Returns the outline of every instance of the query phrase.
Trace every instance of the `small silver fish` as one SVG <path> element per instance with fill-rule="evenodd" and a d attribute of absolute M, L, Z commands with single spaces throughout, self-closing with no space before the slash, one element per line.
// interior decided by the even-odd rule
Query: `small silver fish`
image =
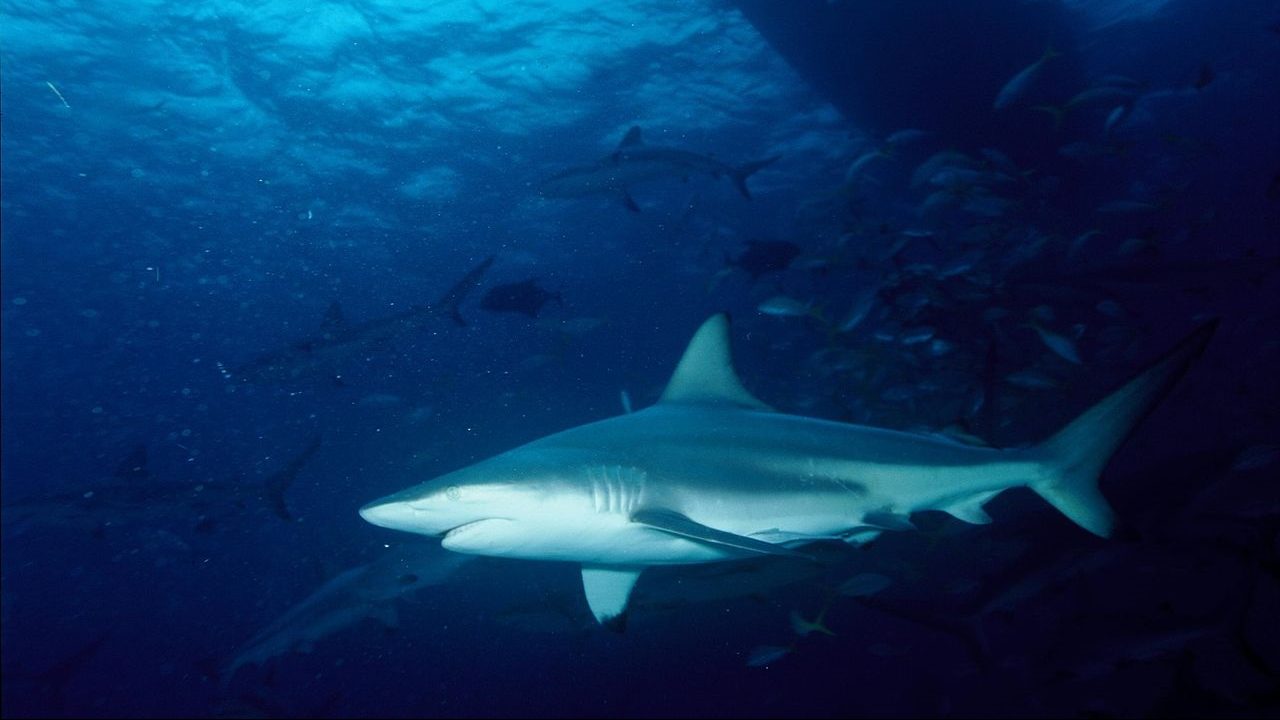
<path fill-rule="evenodd" d="M 1011 374 L 1005 377 L 1005 381 L 1018 387 L 1029 389 L 1054 389 L 1058 387 L 1058 382 L 1052 378 L 1039 371 L 1032 369 L 1026 369 Z"/>
<path fill-rule="evenodd" d="M 761 302 L 757 309 L 760 313 L 777 317 L 801 317 L 811 314 L 812 309 L 811 305 L 790 297 L 782 295 L 778 295 Z"/>
<path fill-rule="evenodd" d="M 904 330 L 900 337 L 901 344 L 909 346 L 926 342 L 932 339 L 936 333 L 936 328 L 929 326 L 921 326 Z"/>
<path fill-rule="evenodd" d="M 766 666 L 788 655 L 793 648 L 789 646 L 760 645 L 753 649 L 750 653 L 747 660 L 747 666 L 752 667 L 761 667 Z"/>
<path fill-rule="evenodd" d="M 845 333 L 854 330 L 867 316 L 878 293 L 878 288 L 871 288 L 858 296 L 855 300 L 846 317 L 837 328 L 838 332 Z"/>
<path fill-rule="evenodd" d="M 790 614 L 790 621 L 794 632 L 800 637 L 804 637 L 815 632 L 832 636 L 836 634 L 828 629 L 823 622 L 823 615 L 826 613 L 820 613 L 818 617 L 812 621 L 805 619 L 798 611 L 792 610 Z"/>
<path fill-rule="evenodd" d="M 1044 65 L 1051 59 L 1061 54 L 1048 47 L 1040 59 L 1020 71 L 1007 81 L 999 92 L 993 104 L 993 109 L 1000 110 L 1008 107 L 1020 99 L 1037 80 Z"/>
<path fill-rule="evenodd" d="M 1065 336 L 1051 331 L 1034 322 L 1030 325 L 1037 333 L 1044 345 L 1056 355 L 1069 362 L 1076 364 L 1083 364 L 1073 341 Z"/>

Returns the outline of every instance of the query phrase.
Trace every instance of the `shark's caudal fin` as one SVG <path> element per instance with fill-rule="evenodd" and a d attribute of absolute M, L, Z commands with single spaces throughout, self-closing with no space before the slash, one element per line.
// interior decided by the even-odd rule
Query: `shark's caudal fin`
<path fill-rule="evenodd" d="M 1113 454 L 1137 424 L 1162 399 L 1205 348 L 1217 325 L 1216 319 L 1201 326 L 1162 357 L 1051 437 L 1028 451 L 1043 464 L 1042 478 L 1031 484 L 1032 489 L 1074 522 L 1090 532 L 1105 537 L 1111 533 L 1114 523 L 1114 513 L 1098 488 L 1099 475 Z"/>
<path fill-rule="evenodd" d="M 478 286 L 481 278 L 495 260 L 494 256 L 490 256 L 469 271 L 436 302 L 432 306 L 437 312 L 446 313 L 459 325 L 466 324 L 459 311 L 459 305 L 474 288 Z"/>
<path fill-rule="evenodd" d="M 744 197 L 750 201 L 751 195 L 747 186 L 746 181 L 748 177 L 778 160 L 781 156 L 773 156 L 762 160 L 745 164 L 733 170 L 732 177 L 733 184 Z"/>

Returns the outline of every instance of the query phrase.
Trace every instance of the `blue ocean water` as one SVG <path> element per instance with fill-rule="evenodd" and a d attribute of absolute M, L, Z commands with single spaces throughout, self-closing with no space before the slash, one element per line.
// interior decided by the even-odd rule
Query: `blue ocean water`
<path fill-rule="evenodd" d="M 0 0 L 2 504 L 3 713 L 7 716 L 1272 716 L 1280 711 L 1280 391 L 1280 3 L 1273 0 L 642 1 L 129 3 Z M 747 389 L 782 412 L 1013 448 L 1045 438 L 1210 319 L 1221 323 L 1204 353 L 1105 468 L 1100 488 L 1119 518 L 1113 538 L 1091 536 L 1025 487 L 988 501 L 989 525 L 925 509 L 867 543 L 815 542 L 816 562 L 767 557 L 645 571 L 621 634 L 595 623 L 575 564 L 457 555 L 430 539 L 371 526 L 356 511 L 372 500 L 558 431 L 656 403 L 694 330 L 715 312 L 730 313 L 736 367 Z"/>

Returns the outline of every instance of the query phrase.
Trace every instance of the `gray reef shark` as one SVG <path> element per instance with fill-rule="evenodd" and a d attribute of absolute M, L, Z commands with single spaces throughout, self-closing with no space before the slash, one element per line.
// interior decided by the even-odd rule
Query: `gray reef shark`
<path fill-rule="evenodd" d="M 706 174 L 716 178 L 729 177 L 739 192 L 747 199 L 752 198 L 745 182 L 751 175 L 776 161 L 777 156 L 735 167 L 722 162 L 713 157 L 675 148 L 649 146 L 643 142 L 640 128 L 633 125 L 614 152 L 594 163 L 567 169 L 543 181 L 538 190 L 543 197 L 560 198 L 576 198 L 598 194 L 612 194 L 621 199 L 630 211 L 639 212 L 640 208 L 630 193 L 630 188 L 638 183 L 669 178 L 687 178 L 694 174 Z"/>
<path fill-rule="evenodd" d="M 732 367 L 728 317 L 718 314 L 705 322 L 693 337 L 658 403 L 644 410 L 568 429 L 368 504 L 359 511 L 366 521 L 383 527 L 441 537 L 443 548 L 463 553 L 580 563 L 586 598 L 597 620 L 618 630 L 624 626 L 628 599 L 641 572 L 648 566 L 716 562 L 763 555 L 805 556 L 796 547 L 812 541 L 838 539 L 858 545 L 886 530 L 910 529 L 913 512 L 936 509 L 971 523 L 991 522 L 981 505 L 1005 489 L 1026 485 L 1086 531 L 1105 537 L 1111 532 L 1115 518 L 1097 483 L 1101 470 L 1132 429 L 1175 383 L 1208 343 L 1217 322 L 1202 326 L 1156 362 L 1043 442 L 1029 447 L 1003 450 L 963 444 L 939 435 L 909 433 L 777 413 L 746 390 Z"/>
<path fill-rule="evenodd" d="M 308 652 L 320 640 L 367 619 L 373 619 L 388 627 L 398 626 L 398 619 L 394 601 L 410 596 L 425 587 L 440 584 L 473 558 L 443 551 L 433 542 L 413 542 L 389 548 L 372 562 L 352 568 L 335 576 L 301 602 L 293 607 L 250 639 L 225 666 L 221 676 L 224 683 L 228 683 L 240 668 L 249 665 L 262 665 L 272 658 L 292 652 Z"/>
<path fill-rule="evenodd" d="M 259 483 L 246 482 L 239 479 L 196 481 L 160 480 L 149 475 L 146 445 L 137 445 L 118 466 L 111 478 L 93 482 L 73 489 L 7 503 L 2 507 L 4 524 L 20 534 L 36 527 L 87 527 L 95 537 L 102 537 L 108 527 L 133 525 L 149 528 L 163 522 L 191 524 L 191 530 L 198 533 L 212 533 L 224 518 L 242 514 L 251 509 L 264 509 L 287 523 L 295 520 L 287 505 L 285 495 L 295 480 L 321 447 L 321 438 L 315 435 L 299 453 Z"/>
<path fill-rule="evenodd" d="M 466 325 L 459 311 L 459 305 L 478 284 L 495 259 L 490 256 L 474 267 L 436 302 L 425 305 L 414 305 L 401 312 L 361 323 L 351 323 L 346 320 L 339 303 L 332 303 L 317 334 L 263 355 L 227 373 L 228 377 L 249 382 L 283 382 L 330 377 L 340 384 L 342 370 L 355 358 L 372 351 L 389 347 L 398 340 L 420 330 L 427 321 L 437 317 L 451 317 L 458 325 Z"/>

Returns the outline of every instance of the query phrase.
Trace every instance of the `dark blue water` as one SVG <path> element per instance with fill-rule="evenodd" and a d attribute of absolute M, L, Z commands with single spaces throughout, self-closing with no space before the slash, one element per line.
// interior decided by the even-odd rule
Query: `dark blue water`
<path fill-rule="evenodd" d="M 85 4 L 3 1 L 0 31 L 3 251 L 3 713 L 12 716 L 1022 716 L 1262 716 L 1280 713 L 1280 391 L 1280 2 L 1195 0 L 931 3 L 571 2 Z M 820 563 L 761 560 L 645 572 L 622 634 L 595 625 L 573 564 L 453 557 L 431 540 L 370 526 L 355 511 L 368 501 L 562 429 L 655 403 L 693 330 L 718 311 L 731 313 L 737 368 L 747 388 L 780 411 L 1014 447 L 1043 439 L 1210 318 L 1221 322 L 1205 353 L 1106 466 L 1100 487 L 1120 519 L 1114 538 L 1092 537 L 1027 489 L 1011 489 L 985 506 L 994 523 L 970 525 L 933 510 L 861 547 L 819 543 Z M 542 182 L 564 170 L 605 162 L 632 125 L 648 145 L 698 153 L 702 161 L 625 187 L 558 198 Z M 339 352 L 323 349 L 322 319 L 337 301 L 350 328 L 435 302 L 395 335 L 353 334 Z M 561 298 L 519 313 L 485 310 L 488 292 L 527 279 Z M 495 260 L 451 318 L 438 300 L 486 257 Z M 788 242 L 753 275 L 737 264 L 751 241 Z M 749 201 L 719 169 L 779 156 L 747 179 Z M 246 365 L 270 352 L 284 353 L 283 378 L 253 378 Z M 791 615 L 821 619 L 830 633 L 796 631 Z M 885 587 L 840 593 L 859 574 Z"/>

